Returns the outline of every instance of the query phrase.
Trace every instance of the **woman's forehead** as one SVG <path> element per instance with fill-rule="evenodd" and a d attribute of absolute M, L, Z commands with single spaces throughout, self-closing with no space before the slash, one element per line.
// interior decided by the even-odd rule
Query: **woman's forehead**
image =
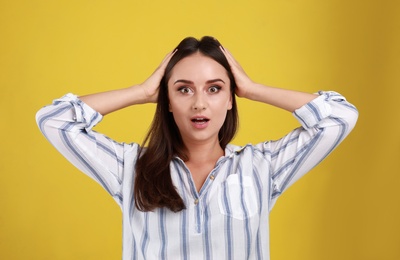
<path fill-rule="evenodd" d="M 200 53 L 196 53 L 186 57 L 179 61 L 174 67 L 171 72 L 169 82 L 178 80 L 179 79 L 196 80 L 194 79 L 203 80 L 208 80 L 216 78 L 223 78 L 229 80 L 229 78 L 226 70 L 223 66 L 213 59 Z"/>

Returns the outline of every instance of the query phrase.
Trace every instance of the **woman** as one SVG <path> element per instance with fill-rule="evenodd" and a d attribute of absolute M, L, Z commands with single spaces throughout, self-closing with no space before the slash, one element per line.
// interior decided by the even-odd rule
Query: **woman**
<path fill-rule="evenodd" d="M 168 54 L 153 74 L 143 83 L 129 88 L 79 97 L 69 94 L 40 110 L 37 115 L 37 122 L 42 132 L 57 149 L 77 167 L 97 181 L 112 195 L 123 211 L 123 259 L 269 259 L 269 212 L 280 194 L 329 154 L 351 131 L 357 119 L 358 111 L 339 94 L 334 92 L 321 92 L 317 95 L 269 87 L 253 82 L 226 49 L 222 48 L 218 41 L 210 37 L 204 37 L 199 41 L 193 38 L 185 38 L 173 52 Z M 235 134 L 238 122 L 235 94 L 240 97 L 269 104 L 292 112 L 302 125 L 279 140 L 241 147 L 229 144 Z M 92 127 L 98 123 L 104 115 L 131 105 L 158 102 L 153 123 L 145 141 L 146 147 L 135 144 L 117 143 L 101 134 L 92 131 Z"/>

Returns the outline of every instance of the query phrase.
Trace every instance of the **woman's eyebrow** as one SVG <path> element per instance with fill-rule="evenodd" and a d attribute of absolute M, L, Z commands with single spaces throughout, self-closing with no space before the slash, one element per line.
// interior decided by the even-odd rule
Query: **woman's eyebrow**
<path fill-rule="evenodd" d="M 225 84 L 225 82 L 221 79 L 212 79 L 214 80 L 209 80 L 205 83 L 210 83 L 221 82 Z"/>
<path fill-rule="evenodd" d="M 193 82 L 188 80 L 180 79 L 178 81 L 177 79 L 174 83 L 174 84 L 178 83 L 193 84 Z"/>
<path fill-rule="evenodd" d="M 179 79 L 180 80 L 176 80 L 174 83 L 174 84 L 178 83 L 193 84 L 193 82 L 189 80 Z M 221 79 L 214 79 L 206 81 L 207 84 L 211 83 L 220 82 L 224 83 L 225 85 L 225 82 Z"/>

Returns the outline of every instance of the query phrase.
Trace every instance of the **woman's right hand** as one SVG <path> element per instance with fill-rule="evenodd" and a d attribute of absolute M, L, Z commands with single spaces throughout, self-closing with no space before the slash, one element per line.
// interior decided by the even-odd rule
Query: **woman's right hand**
<path fill-rule="evenodd" d="M 143 82 L 143 83 L 139 85 L 142 89 L 146 98 L 148 103 L 156 103 L 157 101 L 159 86 L 162 79 L 165 73 L 165 71 L 166 67 L 170 60 L 177 50 L 176 48 L 175 50 L 167 54 L 161 63 L 148 79 Z"/>
<path fill-rule="evenodd" d="M 148 79 L 141 84 L 126 88 L 97 93 L 83 96 L 80 97 L 81 100 L 103 115 L 105 115 L 120 109 L 136 104 L 153 103 L 157 102 L 158 91 L 160 83 L 164 75 L 166 66 L 176 51 L 167 54 L 159 66 Z"/>

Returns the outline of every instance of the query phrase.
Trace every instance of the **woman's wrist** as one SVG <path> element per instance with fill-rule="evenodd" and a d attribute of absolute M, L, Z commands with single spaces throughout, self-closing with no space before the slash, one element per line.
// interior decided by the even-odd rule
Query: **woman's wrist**
<path fill-rule="evenodd" d="M 246 98 L 255 101 L 261 102 L 292 112 L 317 97 L 316 95 L 297 91 L 267 86 L 258 83 L 254 83 L 251 88 L 248 88 L 245 95 Z"/>
<path fill-rule="evenodd" d="M 265 102 L 265 99 L 263 97 L 267 95 L 267 92 L 269 87 L 255 82 L 251 82 L 247 84 L 247 87 L 240 90 L 238 96 L 242 98 L 244 98 L 255 101 L 264 102 Z"/>
<path fill-rule="evenodd" d="M 137 103 L 136 104 L 155 103 L 157 102 L 157 93 L 152 93 L 147 86 L 143 83 L 141 84 L 135 85 L 130 88 L 132 88 L 132 92 L 136 93 L 134 94 L 137 99 Z"/>

